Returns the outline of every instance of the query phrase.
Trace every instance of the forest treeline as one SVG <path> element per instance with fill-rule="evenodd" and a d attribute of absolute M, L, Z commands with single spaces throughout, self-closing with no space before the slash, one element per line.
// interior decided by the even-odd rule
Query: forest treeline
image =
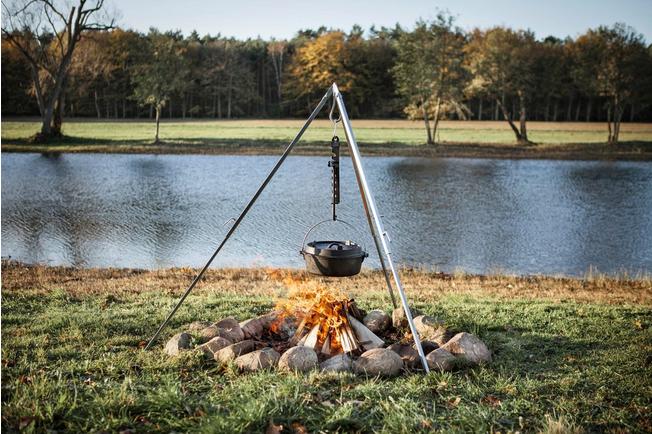
<path fill-rule="evenodd" d="M 345 95 L 350 113 L 355 117 L 374 118 L 408 117 L 422 120 L 432 143 L 439 119 L 506 120 L 510 124 L 518 141 L 527 142 L 527 120 L 556 121 L 609 121 L 610 142 L 621 121 L 648 121 L 652 119 L 652 49 L 634 29 L 620 24 L 592 29 L 574 38 L 536 38 L 532 32 L 499 26 L 483 30 L 462 31 L 449 16 L 441 15 L 431 22 L 418 21 L 412 29 L 371 27 L 367 32 L 357 26 L 347 32 L 329 29 L 301 30 L 291 40 L 238 39 L 192 33 L 188 37 L 177 31 L 161 32 L 152 28 L 147 34 L 118 28 L 83 33 L 74 51 L 59 103 L 65 116 L 105 119 L 138 118 L 206 118 L 225 119 L 249 117 L 264 118 L 304 117 L 333 81 L 337 83 Z M 2 115 L 39 115 L 32 72 L 22 52 L 2 34 Z"/>

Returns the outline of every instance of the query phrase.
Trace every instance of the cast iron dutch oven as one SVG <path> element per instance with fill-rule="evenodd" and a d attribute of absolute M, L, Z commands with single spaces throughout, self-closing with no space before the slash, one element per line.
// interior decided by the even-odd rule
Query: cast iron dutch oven
<path fill-rule="evenodd" d="M 301 254 L 304 258 L 306 265 L 307 271 L 313 274 L 334 277 L 339 277 L 352 276 L 359 273 L 364 260 L 368 255 L 361 246 L 349 240 L 345 241 L 313 241 L 306 244 L 305 242 L 309 233 L 318 225 L 325 222 L 319 223 L 311 228 L 304 238 Z M 339 221 L 350 226 L 347 222 Z"/>

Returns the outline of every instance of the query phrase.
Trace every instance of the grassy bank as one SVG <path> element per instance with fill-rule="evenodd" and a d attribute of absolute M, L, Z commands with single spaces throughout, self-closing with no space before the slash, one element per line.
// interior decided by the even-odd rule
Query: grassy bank
<path fill-rule="evenodd" d="M 364 154 L 381 155 L 464 157 L 582 159 L 617 159 L 652 160 L 652 124 L 623 124 L 620 145 L 614 147 L 605 144 L 606 128 L 604 123 L 558 123 L 532 122 L 528 124 L 530 137 L 537 146 L 518 146 L 514 144 L 514 136 L 505 122 L 481 121 L 443 121 L 437 138 L 441 144 L 435 147 L 425 145 L 425 134 L 421 123 L 404 120 L 354 120 L 353 125 Z M 152 145 L 154 126 L 152 122 L 134 121 L 112 121 L 100 122 L 85 120 L 67 121 L 64 128 L 65 138 L 46 146 L 29 144 L 28 138 L 38 130 L 39 124 L 32 120 L 2 120 L 2 152 L 105 152 L 132 153 L 269 154 L 277 154 L 295 135 L 304 122 L 300 120 L 184 121 L 163 121 L 161 128 L 162 144 Z M 307 155 L 325 152 L 325 145 L 332 133 L 332 125 L 326 120 L 317 120 L 306 133 L 296 153 Z"/>
<path fill-rule="evenodd" d="M 288 375 L 272 372 L 238 375 L 232 367 L 221 369 L 190 354 L 172 360 L 162 355 L 160 347 L 145 353 L 139 348 L 192 277 L 195 270 L 179 269 L 153 271 L 123 270 L 84 270 L 3 263 L 2 304 L 2 430 L 63 431 L 151 431 L 262 432 L 272 424 L 296 430 L 343 432 L 517 431 L 526 432 L 572 430 L 650 432 L 652 324 L 652 282 L 648 279 L 630 281 L 594 276 L 584 280 L 541 278 L 450 276 L 414 271 L 403 272 L 406 289 L 417 307 L 430 314 L 444 317 L 450 326 L 474 331 L 495 351 L 493 365 L 450 373 L 416 374 L 385 380 L 341 374 Z M 283 282 L 288 272 L 257 270 L 211 270 L 174 319 L 166 337 L 195 319 L 245 318 L 268 311 L 287 288 Z M 364 308 L 391 309 L 379 272 L 368 272 L 354 278 L 338 280 L 338 286 L 355 297 Z"/>

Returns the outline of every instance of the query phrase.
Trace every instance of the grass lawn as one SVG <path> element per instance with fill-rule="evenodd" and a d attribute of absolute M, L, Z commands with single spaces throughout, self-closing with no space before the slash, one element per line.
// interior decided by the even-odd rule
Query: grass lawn
<path fill-rule="evenodd" d="M 415 305 L 429 314 L 443 317 L 451 327 L 470 331 L 481 337 L 495 353 L 492 365 L 450 373 L 412 374 L 393 379 L 363 378 L 347 374 L 287 374 L 264 372 L 241 375 L 232 367 L 220 368 L 191 352 L 171 359 L 161 353 L 162 342 L 148 353 L 140 348 L 192 277 L 195 270 L 181 269 L 151 271 L 123 270 L 92 270 L 23 266 L 7 262 L 3 264 L 2 319 L 2 431 L 141 432 L 261 432 L 273 425 L 283 425 L 290 432 L 428 432 L 439 430 L 450 432 L 539 432 L 608 431 L 619 432 L 649 432 L 652 428 L 652 331 L 652 283 L 649 278 L 633 281 L 608 279 L 598 276 L 583 280 L 540 278 L 445 276 L 416 271 L 404 271 L 405 286 Z M 194 320 L 234 316 L 240 320 L 268 311 L 286 288 L 271 270 L 212 270 L 180 309 L 165 337 Z M 380 274 L 368 272 L 354 278 L 337 281 L 365 308 L 391 309 Z"/>
<path fill-rule="evenodd" d="M 607 136 L 605 123 L 560 123 L 530 122 L 528 126 L 530 138 L 539 145 L 535 147 L 515 146 L 514 136 L 506 122 L 480 121 L 443 121 L 437 138 L 442 144 L 436 151 L 425 145 L 425 133 L 421 122 L 402 120 L 352 120 L 357 140 L 371 153 L 408 155 L 477 156 L 539 156 L 550 158 L 559 153 L 576 158 L 589 154 L 608 154 L 612 156 L 626 152 L 633 158 L 652 154 L 652 124 L 622 124 L 621 145 L 618 149 L 604 145 Z M 177 121 L 164 121 L 161 126 L 161 139 L 164 143 L 157 146 L 152 145 L 154 126 L 152 121 L 110 121 L 70 120 L 63 125 L 66 138 L 49 146 L 37 146 L 29 144 L 27 139 L 39 129 L 37 121 L 2 120 L 2 151 L 124 152 L 191 153 L 276 153 L 292 139 L 303 124 L 303 120 Z M 323 145 L 332 136 L 332 127 L 329 121 L 321 119 L 314 122 L 305 134 L 298 151 L 304 153 L 323 151 Z M 344 136 L 340 126 L 339 135 Z"/>

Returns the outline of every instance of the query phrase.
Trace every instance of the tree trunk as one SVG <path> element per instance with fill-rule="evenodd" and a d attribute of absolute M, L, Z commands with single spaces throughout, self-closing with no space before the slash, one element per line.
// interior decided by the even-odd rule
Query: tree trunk
<path fill-rule="evenodd" d="M 586 113 L 585 120 L 586 122 L 590 122 L 592 109 L 592 102 L 593 104 L 592 98 L 589 98 L 587 101 Z"/>
<path fill-rule="evenodd" d="M 154 105 L 152 104 L 150 104 L 149 111 L 149 117 L 151 120 L 154 116 Z"/>
<path fill-rule="evenodd" d="M 124 96 L 122 99 L 122 118 L 125 119 L 126 117 L 126 110 L 127 112 L 126 103 L 126 99 Z"/>
<path fill-rule="evenodd" d="M 160 122 L 161 106 L 157 104 L 156 109 L 156 125 L 155 140 L 154 144 L 159 144 L 159 126 Z"/>
<path fill-rule="evenodd" d="M 578 99 L 578 102 L 576 107 L 575 116 L 575 122 L 578 122 L 580 117 L 581 107 L 581 99 Z"/>
<path fill-rule="evenodd" d="M 110 107 L 109 100 L 106 93 L 106 89 L 103 90 L 103 94 L 105 105 L 105 116 L 108 120 L 110 117 Z"/>
<path fill-rule="evenodd" d="M 608 143 L 611 144 L 613 143 L 612 128 L 612 108 L 610 103 L 607 108 L 607 114 L 608 134 Z"/>
<path fill-rule="evenodd" d="M 422 109 L 423 117 L 427 134 L 427 144 L 430 145 L 434 144 L 430 126 L 429 119 L 427 111 L 427 108 L 424 101 L 422 99 L 422 105 L 421 103 Z"/>
<path fill-rule="evenodd" d="M 635 118 L 636 112 L 635 104 L 633 102 L 630 106 L 630 113 L 629 122 L 634 122 Z"/>
<path fill-rule="evenodd" d="M 617 144 L 619 141 L 619 135 L 622 117 L 625 108 L 624 104 L 621 103 L 620 99 L 616 97 L 614 100 L 613 118 L 613 122 L 614 128 L 613 126 L 612 144 Z"/>
<path fill-rule="evenodd" d="M 222 93 L 218 92 L 217 97 L 217 115 L 218 119 L 222 119 L 222 111 L 221 98 L 221 94 Z"/>
<path fill-rule="evenodd" d="M 118 114 L 118 102 L 117 97 L 114 97 L 113 101 L 114 103 L 114 118 L 117 119 L 119 115 Z"/>
<path fill-rule="evenodd" d="M 478 120 L 482 122 L 483 102 L 482 98 L 479 98 L 478 111 Z"/>
<path fill-rule="evenodd" d="M 94 101 L 97 117 L 99 119 L 101 119 L 101 110 L 100 108 L 98 94 L 97 89 L 95 89 L 94 92 Z"/>
<path fill-rule="evenodd" d="M 65 92 L 61 92 L 58 99 L 54 110 L 51 129 L 50 133 L 50 137 L 62 137 L 62 126 L 65 107 Z"/>
<path fill-rule="evenodd" d="M 440 113 L 441 98 L 438 97 L 435 109 L 434 118 L 433 130 L 432 135 L 435 142 L 437 142 L 437 130 L 439 121 Z"/>
<path fill-rule="evenodd" d="M 213 117 L 217 117 L 217 97 L 216 93 L 213 93 L 212 100 L 212 115 Z"/>
<path fill-rule="evenodd" d="M 227 94 L 227 119 L 231 119 L 232 96 L 232 85 L 233 77 L 234 76 L 230 75 L 229 80 Z"/>
<path fill-rule="evenodd" d="M 569 99 L 566 116 L 566 121 L 571 121 L 572 109 L 573 98 L 571 96 Z"/>
<path fill-rule="evenodd" d="M 544 110 L 544 119 L 546 122 L 549 121 L 550 117 L 550 96 L 547 96 L 546 98 L 546 102 Z"/>
<path fill-rule="evenodd" d="M 182 104 L 182 119 L 185 119 L 186 117 L 186 112 L 187 108 L 186 101 L 185 93 L 184 92 L 181 96 Z"/>
<path fill-rule="evenodd" d="M 494 113 L 493 120 L 496 121 L 498 120 L 499 116 L 499 109 L 498 105 L 496 101 L 494 101 Z"/>
<path fill-rule="evenodd" d="M 515 125 L 512 120 L 511 114 L 507 112 L 506 108 L 500 100 L 501 99 L 496 99 L 496 103 L 499 108 L 501 109 L 503 114 L 504 120 L 506 120 L 511 128 L 515 134 L 518 143 L 522 142 L 521 141 L 521 135 L 519 130 Z"/>
<path fill-rule="evenodd" d="M 527 131 L 527 124 L 526 126 L 527 118 L 526 103 L 524 93 L 519 91 L 519 111 L 520 133 L 520 140 L 517 136 L 517 138 L 521 144 L 528 144 L 532 143 L 528 140 Z"/>
<path fill-rule="evenodd" d="M 189 95 L 189 104 L 188 104 L 190 109 L 189 112 L 189 117 L 192 118 L 193 116 L 193 92 L 191 91 Z"/>
<path fill-rule="evenodd" d="M 558 118 L 559 101 L 557 100 L 555 100 L 553 108 L 553 122 L 556 122 Z"/>
<path fill-rule="evenodd" d="M 46 141 L 51 137 L 52 131 L 51 125 L 54 112 L 55 105 L 58 104 L 61 94 L 64 93 L 64 88 L 67 71 L 72 57 L 72 50 L 70 46 L 68 51 L 61 62 L 54 79 L 54 87 L 52 91 L 48 96 L 47 101 L 43 98 L 44 108 L 42 118 L 42 123 L 40 135 L 35 136 L 35 141 Z M 40 95 L 40 85 L 37 86 L 37 91 Z"/>

